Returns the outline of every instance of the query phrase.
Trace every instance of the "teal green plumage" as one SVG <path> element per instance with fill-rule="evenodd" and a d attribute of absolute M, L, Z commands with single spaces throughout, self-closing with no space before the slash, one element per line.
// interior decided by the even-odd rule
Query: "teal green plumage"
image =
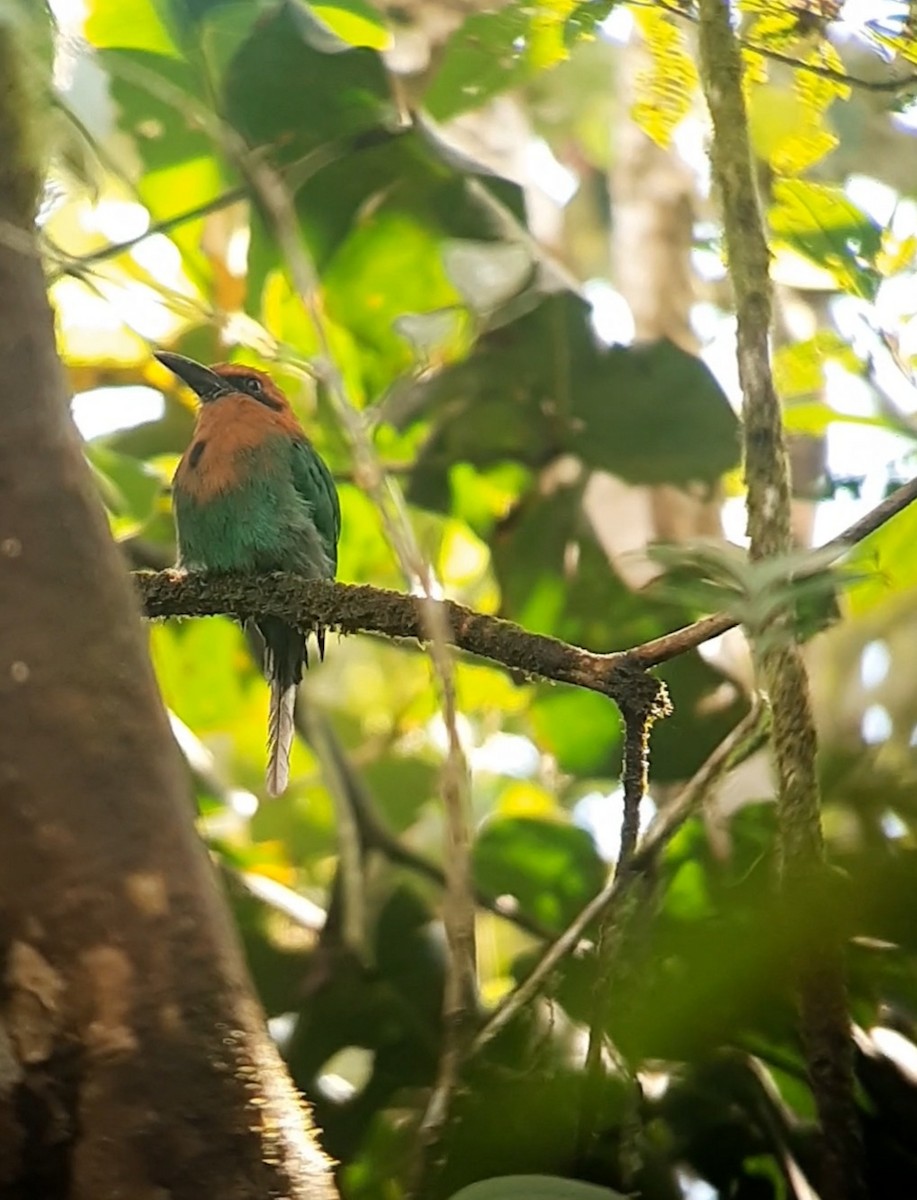
<path fill-rule="evenodd" d="M 157 356 L 201 396 L 203 403 L 192 440 L 178 468 L 173 485 L 173 505 L 179 549 L 179 565 L 190 572 L 251 574 L 282 570 L 313 578 L 334 578 L 341 519 L 337 491 L 327 466 L 310 444 L 282 393 L 264 373 L 232 364 L 206 368 L 178 355 Z M 265 646 L 265 671 L 271 686 L 267 782 L 269 792 L 276 795 L 286 787 L 296 690 L 309 659 L 304 635 L 280 619 L 267 616 L 255 622 Z M 320 654 L 324 655 L 324 629 L 316 630 Z"/>
<path fill-rule="evenodd" d="M 340 516 L 336 490 L 327 469 L 310 445 L 275 435 L 255 450 L 242 451 L 238 482 L 231 488 L 200 501 L 177 482 L 172 496 L 182 565 L 187 569 L 223 573 L 252 573 L 285 569 L 311 577 L 333 577 L 336 570 Z"/>

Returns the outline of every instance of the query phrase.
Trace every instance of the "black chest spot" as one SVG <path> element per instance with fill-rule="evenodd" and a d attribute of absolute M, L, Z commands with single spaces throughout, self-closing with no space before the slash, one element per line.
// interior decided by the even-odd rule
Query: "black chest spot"
<path fill-rule="evenodd" d="M 188 462 L 191 469 L 195 468 L 200 461 L 204 452 L 206 444 L 206 440 L 199 440 L 193 444 L 190 450 Z"/>

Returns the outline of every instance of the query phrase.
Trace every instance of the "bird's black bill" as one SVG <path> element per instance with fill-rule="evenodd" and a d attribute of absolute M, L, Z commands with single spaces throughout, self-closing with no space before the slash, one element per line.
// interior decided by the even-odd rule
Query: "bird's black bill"
<path fill-rule="evenodd" d="M 176 375 L 205 402 L 213 400 L 234 390 L 225 380 L 207 367 L 182 355 L 164 351 L 154 353 L 154 357 Z"/>

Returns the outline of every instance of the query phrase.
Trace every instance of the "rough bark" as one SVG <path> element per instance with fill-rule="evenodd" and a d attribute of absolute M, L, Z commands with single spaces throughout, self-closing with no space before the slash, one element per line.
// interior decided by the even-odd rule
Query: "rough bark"
<path fill-rule="evenodd" d="M 53 324 L 30 227 L 37 175 L 22 116 L 25 91 L 17 82 L 21 63 L 7 26 L 0 21 L 0 164 L 12 164 L 15 185 L 0 194 L 0 679 L 0 1198 L 186 1200 L 218 1195 L 222 1200 L 316 1199 L 334 1196 L 327 1162 L 265 1028 L 206 854 L 196 838 L 187 780 L 150 670 L 135 595 L 109 533 L 68 414 L 65 381 L 55 353 Z"/>

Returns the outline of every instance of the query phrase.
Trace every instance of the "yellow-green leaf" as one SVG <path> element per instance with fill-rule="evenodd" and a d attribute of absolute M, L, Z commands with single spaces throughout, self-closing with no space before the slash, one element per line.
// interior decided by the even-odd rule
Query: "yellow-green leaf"
<path fill-rule="evenodd" d="M 689 111 L 698 83 L 697 68 L 686 50 L 681 32 L 670 16 L 654 8 L 634 10 L 634 16 L 651 57 L 651 68 L 639 75 L 636 82 L 637 97 L 632 109 L 632 118 L 654 142 L 663 147 L 668 146 L 673 131 Z"/>
<path fill-rule="evenodd" d="M 162 7 L 153 0 L 123 0 L 117 5 L 100 0 L 90 2 L 84 28 L 85 36 L 88 42 L 97 49 L 113 48 L 142 50 L 172 57 L 180 57 L 180 51 L 170 30 Z"/>
<path fill-rule="evenodd" d="M 378 50 L 386 50 L 391 44 L 391 34 L 381 16 L 371 5 L 360 0 L 324 0 L 324 2 L 310 3 L 309 7 L 318 19 L 343 41 L 353 46 L 360 46 Z"/>

